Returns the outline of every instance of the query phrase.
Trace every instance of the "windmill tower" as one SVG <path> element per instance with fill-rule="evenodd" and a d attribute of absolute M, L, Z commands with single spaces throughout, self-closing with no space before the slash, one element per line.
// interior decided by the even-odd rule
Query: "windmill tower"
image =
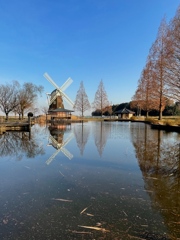
<path fill-rule="evenodd" d="M 64 105 L 63 100 L 65 100 L 72 108 L 74 105 L 74 104 L 72 100 L 64 93 L 64 90 L 74 81 L 70 78 L 68 78 L 64 84 L 60 87 L 56 84 L 48 74 L 49 73 L 44 73 L 44 75 L 43 75 L 55 88 L 56 89 L 52 91 L 51 94 L 47 94 L 49 107 L 49 110 L 54 109 L 60 108 L 64 109 Z"/>
<path fill-rule="evenodd" d="M 64 108 L 64 99 L 72 108 L 74 105 L 74 104 L 72 100 L 64 93 L 64 90 L 74 81 L 70 78 L 68 78 L 64 84 L 60 87 L 58 86 L 48 74 L 49 73 L 44 73 L 43 77 L 44 76 L 55 88 L 50 94 L 48 92 L 47 95 L 49 108 L 48 112 L 53 116 L 50 118 L 71 118 L 71 112 L 73 112 L 73 110 L 69 110 Z"/>
<path fill-rule="evenodd" d="M 64 109 L 64 105 L 62 96 L 61 96 L 57 90 L 58 89 L 56 89 L 52 91 L 51 94 L 46 95 L 48 96 L 49 109 L 52 110 L 57 109 L 59 108 Z"/>

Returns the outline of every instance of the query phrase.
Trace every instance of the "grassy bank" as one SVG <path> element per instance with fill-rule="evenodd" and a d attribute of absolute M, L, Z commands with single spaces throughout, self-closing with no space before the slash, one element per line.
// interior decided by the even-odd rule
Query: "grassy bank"
<path fill-rule="evenodd" d="M 158 117 L 156 116 L 147 118 L 143 116 L 133 116 L 131 119 L 131 120 L 136 121 L 144 121 L 149 123 L 162 125 L 175 126 L 180 126 L 180 116 L 163 116 L 162 120 L 158 120 Z M 0 116 L 0 123 L 15 122 L 20 122 L 18 123 L 27 122 L 28 120 L 28 118 L 26 116 L 23 120 L 19 120 L 19 117 L 11 116 L 9 116 L 8 121 L 5 120 L 5 116 Z M 80 120 L 89 121 L 104 121 L 104 118 L 102 117 L 84 117 L 84 118 L 77 116 L 72 115 L 72 121 Z M 46 116 L 44 115 L 39 116 L 41 117 L 36 117 L 34 118 L 35 122 L 41 122 L 39 123 L 46 122 Z M 112 119 L 113 121 L 113 118 Z"/>
<path fill-rule="evenodd" d="M 11 116 L 8 117 L 8 120 L 6 120 L 5 116 L 0 116 L 0 123 L 15 122 L 27 122 L 28 120 L 27 116 L 26 118 L 25 116 L 24 119 L 19 120 L 19 117 Z"/>
<path fill-rule="evenodd" d="M 142 119 L 144 118 L 144 121 L 154 124 L 164 125 L 171 126 L 180 126 L 180 116 L 165 116 L 161 118 L 163 119 L 162 120 L 158 120 L 158 117 L 147 117 L 149 118 L 142 117 L 134 117 L 131 119 L 135 120 L 139 120 L 140 118 Z"/>

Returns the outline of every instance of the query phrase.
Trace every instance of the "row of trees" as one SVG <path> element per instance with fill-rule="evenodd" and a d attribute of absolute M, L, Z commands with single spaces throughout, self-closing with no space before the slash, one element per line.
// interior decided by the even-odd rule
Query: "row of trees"
<path fill-rule="evenodd" d="M 12 112 L 19 115 L 19 119 L 24 118 L 24 115 L 25 111 L 33 107 L 38 96 L 38 94 L 41 94 L 43 90 L 43 86 L 37 86 L 33 84 L 28 82 L 23 84 L 24 85 L 20 85 L 18 81 L 14 81 L 11 83 L 5 84 L 1 84 L 0 87 L 0 108 L 2 112 L 6 114 L 6 120 L 8 120 L 9 113 Z"/>
<path fill-rule="evenodd" d="M 92 116 L 103 116 L 101 115 L 110 116 L 116 113 L 115 112 L 120 110 L 124 108 L 127 108 L 135 112 L 137 116 L 142 115 L 146 115 L 147 113 L 151 116 L 158 116 L 159 114 L 158 108 L 156 109 L 151 109 L 148 113 L 147 108 L 140 107 L 138 108 L 135 101 L 127 102 L 122 103 L 114 105 L 110 104 L 108 100 L 107 94 L 104 88 L 102 80 L 99 85 L 98 89 L 95 95 L 94 101 L 92 104 L 92 108 L 96 109 L 92 112 Z M 74 107 L 75 110 L 80 112 L 81 116 L 83 117 L 85 111 L 89 110 L 91 107 L 84 87 L 83 82 L 80 82 L 80 87 L 77 93 L 75 102 Z M 164 116 L 180 115 L 180 104 L 179 102 L 175 102 L 167 98 L 166 97 L 164 104 L 165 104 L 162 112 Z M 45 111 L 41 110 L 45 113 Z M 139 106 L 141 106 L 140 103 Z"/>
<path fill-rule="evenodd" d="M 19 119 L 24 118 L 24 113 L 27 111 L 34 109 L 34 108 L 38 95 L 42 93 L 44 89 L 43 86 L 37 86 L 31 83 L 25 83 L 21 86 L 18 81 L 12 81 L 12 83 L 2 84 L 0 86 L 0 109 L 6 116 L 6 120 L 8 120 L 9 113 L 12 112 L 19 115 Z M 99 115 L 103 114 L 110 109 L 108 98 L 104 86 L 103 81 L 101 80 L 95 95 L 94 101 L 91 106 L 98 111 Z M 80 87 L 77 93 L 75 102 L 74 106 L 74 110 L 80 112 L 82 117 L 84 116 L 84 112 L 90 109 L 91 105 L 89 101 L 82 81 Z M 46 115 L 48 111 L 48 107 L 42 107 L 42 110 Z"/>
<path fill-rule="evenodd" d="M 111 108 L 109 103 L 106 91 L 104 87 L 103 81 L 101 80 L 99 84 L 98 88 L 95 94 L 94 102 L 92 104 L 92 108 L 96 109 L 97 112 L 98 110 L 98 115 L 102 116 L 107 110 L 107 109 Z M 74 105 L 74 110 L 80 112 L 80 113 L 82 117 L 84 116 L 84 112 L 90 109 L 91 107 L 91 105 L 88 99 L 84 86 L 83 81 L 80 83 L 80 87 L 77 93 Z"/>
<path fill-rule="evenodd" d="M 162 113 L 167 103 L 167 101 L 180 102 L 180 7 L 179 7 L 173 19 L 168 23 L 165 18 L 163 18 L 159 28 L 158 33 L 156 39 L 152 45 L 149 52 L 144 69 L 142 71 L 135 94 L 132 98 L 131 107 L 136 107 L 137 109 L 141 109 L 145 111 L 147 116 L 150 111 L 154 110 L 158 110 L 159 114 L 159 120 L 163 119 L 162 118 Z"/>

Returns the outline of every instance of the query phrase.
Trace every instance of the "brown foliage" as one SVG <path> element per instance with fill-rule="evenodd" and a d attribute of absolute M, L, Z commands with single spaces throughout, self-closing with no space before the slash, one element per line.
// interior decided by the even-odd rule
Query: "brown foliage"
<path fill-rule="evenodd" d="M 78 111 L 80 112 L 82 117 L 83 117 L 85 111 L 87 111 L 91 107 L 89 102 L 88 97 L 85 91 L 85 89 L 82 81 L 80 84 L 80 87 L 77 93 L 76 98 L 74 105 L 74 110 Z"/>
<path fill-rule="evenodd" d="M 93 104 L 94 109 L 97 109 L 101 111 L 101 116 L 104 112 L 105 110 L 106 112 L 105 108 L 110 105 L 108 99 L 107 94 L 104 87 L 103 81 L 101 80 L 97 90 L 95 94 L 95 98 Z"/>

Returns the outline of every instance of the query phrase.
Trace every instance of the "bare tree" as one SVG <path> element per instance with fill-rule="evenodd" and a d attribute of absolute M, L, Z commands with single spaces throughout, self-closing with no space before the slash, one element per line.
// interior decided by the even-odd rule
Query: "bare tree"
<path fill-rule="evenodd" d="M 16 114 L 14 115 L 18 114 L 19 118 L 20 121 L 21 119 L 21 108 L 19 104 L 14 108 L 13 112 Z"/>
<path fill-rule="evenodd" d="M 84 116 L 84 112 L 90 109 L 91 106 L 90 105 L 87 94 L 86 95 L 85 89 L 83 84 L 83 80 L 82 82 L 81 80 L 80 87 L 77 93 L 76 98 L 74 105 L 73 109 L 74 107 L 74 111 L 75 110 L 80 112 L 82 117 Z"/>
<path fill-rule="evenodd" d="M 46 122 L 47 122 L 47 118 L 49 107 L 47 106 L 43 106 L 41 109 L 44 114 L 45 114 L 46 118 Z"/>
<path fill-rule="evenodd" d="M 42 106 L 41 108 L 42 112 L 46 115 L 48 114 L 49 107 L 47 106 Z"/>
<path fill-rule="evenodd" d="M 180 100 L 180 5 L 175 15 L 170 24 L 167 24 L 165 18 L 161 21 L 160 28 L 159 26 L 157 37 L 150 50 L 149 59 L 151 63 L 151 69 L 143 73 L 146 77 L 150 74 L 151 78 L 150 85 L 151 85 L 150 90 L 151 94 L 149 99 L 153 100 L 153 103 L 156 110 L 156 106 L 158 102 L 159 120 L 163 119 L 162 118 L 162 113 L 164 109 L 167 104 L 167 100 L 171 99 L 171 100 L 179 102 Z M 133 97 L 132 102 L 135 105 L 140 104 L 142 108 L 144 98 L 145 92 L 144 86 L 144 81 L 141 77 L 141 82 L 139 83 L 137 91 Z M 149 105 L 148 101 L 147 108 L 152 108 Z M 147 68 L 144 69 L 147 70 Z"/>
<path fill-rule="evenodd" d="M 4 112 L 6 116 L 6 120 L 8 120 L 8 116 L 11 111 L 12 111 L 17 107 L 18 103 L 17 92 L 18 92 L 19 84 L 17 81 L 14 81 L 10 84 L 1 84 L 0 87 L 0 109 Z"/>
<path fill-rule="evenodd" d="M 156 87 L 157 87 L 154 92 L 154 96 L 159 99 L 159 120 L 163 119 L 162 118 L 162 111 L 164 110 L 165 106 L 165 99 L 168 95 L 168 86 L 166 80 L 171 63 L 170 59 L 171 59 L 173 52 L 173 47 L 171 35 L 169 28 L 166 22 L 165 18 L 164 18 L 161 23 L 158 32 L 156 40 L 152 46 L 151 51 L 152 60 L 154 67 L 154 71 L 156 75 Z"/>
<path fill-rule="evenodd" d="M 170 23 L 170 35 L 172 39 L 171 40 L 173 44 L 173 53 L 171 58 L 169 61 L 171 65 L 170 66 L 168 73 L 168 77 L 166 78 L 168 87 L 168 94 L 170 98 L 176 101 L 180 102 L 180 5 L 174 17 Z"/>
<path fill-rule="evenodd" d="M 40 109 L 38 107 L 34 107 L 34 105 L 31 109 L 33 113 L 34 117 L 39 113 Z"/>
<path fill-rule="evenodd" d="M 141 114 L 141 101 L 139 91 L 139 89 L 137 88 L 134 94 L 131 99 L 132 101 L 130 103 L 130 107 L 136 109 L 137 115 L 138 116 L 142 115 Z"/>
<path fill-rule="evenodd" d="M 94 109 L 99 110 L 100 110 L 101 114 L 102 117 L 104 110 L 105 112 L 106 107 L 110 105 L 108 99 L 107 94 L 104 87 L 103 81 L 101 80 L 97 90 L 95 94 L 95 98 L 93 104 Z"/>
<path fill-rule="evenodd" d="M 22 119 L 24 118 L 24 114 L 25 110 L 26 110 L 33 107 L 36 99 L 37 99 L 39 93 L 40 94 L 41 94 L 43 90 L 43 87 L 41 86 L 37 86 L 31 83 L 24 83 L 20 90 L 19 89 L 18 96 L 18 101 L 19 105 L 18 108 L 19 108 L 21 113 Z"/>
<path fill-rule="evenodd" d="M 150 59 L 148 58 L 146 65 L 142 72 L 141 76 L 138 82 L 138 87 L 132 99 L 131 106 L 131 107 L 135 107 L 139 110 L 140 109 L 145 111 L 146 113 L 146 117 L 148 117 L 149 112 L 152 110 L 158 110 L 158 103 L 159 103 L 158 99 L 154 94 L 154 89 L 156 89 L 156 84 L 155 77 L 156 77 L 153 69 L 153 65 Z"/>

